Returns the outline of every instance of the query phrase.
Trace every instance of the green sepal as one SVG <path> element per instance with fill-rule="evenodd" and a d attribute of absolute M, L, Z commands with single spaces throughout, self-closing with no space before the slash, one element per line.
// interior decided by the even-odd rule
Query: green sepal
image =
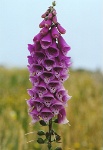
<path fill-rule="evenodd" d="M 41 130 L 36 133 L 40 136 L 45 135 L 45 132 Z"/>
<path fill-rule="evenodd" d="M 58 119 L 56 119 L 55 118 L 54 123 L 58 123 Z"/>
<path fill-rule="evenodd" d="M 58 135 L 56 135 L 56 142 L 60 141 L 61 139 L 62 138 Z"/>
<path fill-rule="evenodd" d="M 49 139 L 49 135 L 50 136 L 48 131 L 47 133 L 46 131 L 46 139 Z"/>
<path fill-rule="evenodd" d="M 37 141 L 39 144 L 44 144 L 45 142 L 42 138 L 38 138 Z"/>
<path fill-rule="evenodd" d="M 58 147 L 54 150 L 62 150 L 62 148 L 60 147 Z"/>
<path fill-rule="evenodd" d="M 46 122 L 45 122 L 42 120 L 40 120 L 39 123 L 43 126 L 47 126 Z"/>

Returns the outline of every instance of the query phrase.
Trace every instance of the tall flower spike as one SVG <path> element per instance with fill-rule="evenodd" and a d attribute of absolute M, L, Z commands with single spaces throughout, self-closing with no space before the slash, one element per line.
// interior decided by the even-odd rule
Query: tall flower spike
<path fill-rule="evenodd" d="M 43 20 L 39 25 L 40 29 L 41 28 L 39 33 L 33 37 L 33 44 L 28 44 L 28 49 L 30 53 L 31 54 L 27 57 L 28 59 L 28 64 L 27 66 L 30 73 L 29 79 L 32 84 L 32 88 L 27 90 L 28 94 L 29 94 L 31 99 L 27 100 L 28 109 L 28 113 L 31 117 L 32 119 L 31 123 L 35 123 L 38 122 L 43 126 L 47 126 L 49 127 L 49 131 L 45 133 L 43 130 L 42 134 L 46 136 L 46 139 L 44 141 L 42 138 L 38 138 L 37 142 L 40 144 L 48 143 L 48 150 L 52 150 L 52 142 L 54 141 L 58 142 L 57 137 L 58 136 L 60 141 L 61 137 L 54 131 L 52 124 L 54 123 L 65 124 L 69 122 L 66 116 L 66 113 L 65 108 L 67 105 L 68 100 L 72 97 L 70 96 L 69 96 L 67 91 L 63 85 L 64 81 L 66 81 L 69 77 L 68 73 L 68 69 L 71 65 L 71 60 L 69 56 L 66 56 L 68 51 L 70 50 L 70 47 L 64 39 L 61 34 L 67 33 L 66 32 L 66 31 L 58 22 L 56 9 L 55 11 L 54 7 L 56 4 L 55 0 L 52 4 L 42 16 Z M 58 147 L 54 150 L 62 150 L 62 148 Z M 52 134 L 53 135 L 55 135 L 53 140 Z M 51 119 L 54 118 L 53 120 Z"/>

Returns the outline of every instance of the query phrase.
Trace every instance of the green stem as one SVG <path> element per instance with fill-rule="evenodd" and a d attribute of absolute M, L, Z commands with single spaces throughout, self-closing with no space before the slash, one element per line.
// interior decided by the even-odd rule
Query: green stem
<path fill-rule="evenodd" d="M 48 146 L 48 150 L 51 150 L 52 146 L 51 142 L 52 130 L 52 119 L 50 119 L 49 122 L 49 135 Z"/>

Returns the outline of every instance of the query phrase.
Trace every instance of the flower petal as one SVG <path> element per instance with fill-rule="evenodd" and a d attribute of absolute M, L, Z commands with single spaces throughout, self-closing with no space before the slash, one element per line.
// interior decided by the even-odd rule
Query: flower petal
<path fill-rule="evenodd" d="M 32 97 L 36 98 L 37 96 L 37 95 L 34 89 L 33 88 L 31 89 L 27 89 L 27 93 Z"/>
<path fill-rule="evenodd" d="M 35 61 L 32 56 L 27 56 L 28 60 L 28 62 L 30 65 L 34 63 Z"/>
<path fill-rule="evenodd" d="M 46 35 L 48 33 L 49 29 L 50 28 L 43 27 L 45 28 L 42 28 L 40 32 L 42 36 L 43 35 Z"/>
<path fill-rule="evenodd" d="M 51 93 L 55 93 L 57 89 L 61 86 L 59 82 L 56 80 L 51 81 L 48 85 L 48 89 L 49 89 Z"/>
<path fill-rule="evenodd" d="M 41 82 L 37 87 L 36 85 L 36 92 L 38 93 L 39 97 L 43 97 L 44 94 L 48 92 L 47 91 L 45 83 Z"/>
<path fill-rule="evenodd" d="M 66 112 L 64 108 L 60 110 L 58 116 L 58 123 L 61 124 L 65 124 L 69 122 L 66 117 Z"/>
<path fill-rule="evenodd" d="M 45 54 L 44 53 L 40 51 L 36 51 L 34 57 L 37 61 L 39 65 L 40 64 L 41 64 L 45 58 Z"/>
<path fill-rule="evenodd" d="M 66 90 L 64 89 L 60 89 L 62 88 L 58 89 L 56 93 L 56 97 L 61 101 L 62 101 L 62 97 L 67 94 Z"/>
<path fill-rule="evenodd" d="M 28 44 L 28 49 L 30 53 L 31 54 L 35 52 L 35 44 Z"/>
<path fill-rule="evenodd" d="M 40 28 L 43 28 L 45 25 L 45 20 L 43 20 L 39 25 Z"/>
<path fill-rule="evenodd" d="M 36 108 L 39 113 L 44 106 L 43 101 L 39 98 L 37 98 L 33 101 Z"/>
<path fill-rule="evenodd" d="M 44 49 L 50 48 L 49 47 L 52 43 L 52 38 L 50 32 L 48 32 L 48 34 L 41 39 L 40 44 L 41 42 L 41 47 Z"/>
<path fill-rule="evenodd" d="M 40 114 L 40 115 L 45 122 L 47 122 L 54 116 L 52 112 L 49 108 L 45 107 L 46 108 L 43 108 Z"/>
<path fill-rule="evenodd" d="M 57 23 L 57 19 L 56 15 L 55 15 L 52 20 L 53 20 L 53 23 L 56 24 Z"/>
<path fill-rule="evenodd" d="M 54 99 L 53 95 L 49 92 L 45 94 L 42 99 L 43 99 L 44 104 L 48 107 L 50 107 L 50 106 L 52 103 Z"/>
<path fill-rule="evenodd" d="M 56 27 L 54 25 L 51 29 L 51 34 L 54 39 L 58 38 L 60 34 L 59 33 Z"/>
<path fill-rule="evenodd" d="M 62 98 L 63 103 L 65 103 L 66 104 L 68 100 L 69 100 L 73 97 L 71 95 L 70 97 L 67 93 L 67 95 L 64 95 Z"/>
<path fill-rule="evenodd" d="M 28 106 L 31 107 L 35 106 L 34 105 L 34 102 L 32 98 L 30 98 L 30 99 L 26 101 Z"/>
<path fill-rule="evenodd" d="M 30 123 L 35 123 L 40 120 L 38 111 L 37 111 L 35 107 L 30 113 L 29 111 L 29 114 L 32 118 L 32 122 Z"/>
<path fill-rule="evenodd" d="M 59 54 L 59 49 L 58 49 L 55 41 L 53 41 L 53 44 L 47 49 L 46 50 L 46 54 L 48 57 L 49 58 L 53 58 L 58 56 Z"/>
<path fill-rule="evenodd" d="M 43 69 L 42 65 L 37 64 L 33 64 L 30 69 L 31 72 L 34 73 L 34 71 L 36 75 L 39 76 L 43 73 Z"/>
<path fill-rule="evenodd" d="M 42 75 L 41 76 L 41 77 L 44 81 L 47 85 L 52 79 L 53 81 L 54 77 L 54 76 L 52 72 L 44 71 Z"/>
<path fill-rule="evenodd" d="M 57 66 L 53 68 L 53 71 L 57 79 L 58 78 L 59 78 L 61 74 L 62 71 L 64 71 L 62 66 Z"/>
<path fill-rule="evenodd" d="M 43 64 L 44 66 L 47 70 L 48 71 L 50 71 L 53 67 L 55 63 L 53 59 L 45 59 Z"/>
<path fill-rule="evenodd" d="M 59 31 L 61 34 L 65 34 L 66 32 L 66 30 L 59 24 L 58 23 L 57 27 Z"/>
<path fill-rule="evenodd" d="M 58 101 L 54 101 L 54 102 L 50 108 L 51 108 L 51 109 L 54 114 L 54 115 L 58 115 L 60 110 L 63 109 L 63 104 L 62 103 Z"/>
<path fill-rule="evenodd" d="M 59 36 L 58 41 L 59 48 L 60 48 L 64 55 L 68 54 L 67 53 L 71 48 L 70 47 L 63 38 L 62 36 Z"/>
<path fill-rule="evenodd" d="M 38 85 L 41 79 L 38 77 L 37 79 L 37 76 L 33 76 L 31 75 L 29 79 L 32 84 L 36 86 Z"/>
<path fill-rule="evenodd" d="M 51 27 L 52 22 L 49 18 L 48 20 L 45 20 L 45 27 L 49 28 L 50 27 Z"/>
<path fill-rule="evenodd" d="M 59 78 L 60 82 L 62 83 L 68 79 L 69 75 L 67 74 L 62 74 Z"/>
<path fill-rule="evenodd" d="M 43 37 L 44 36 L 40 34 L 42 33 L 38 33 L 33 39 L 34 42 L 39 42 Z"/>

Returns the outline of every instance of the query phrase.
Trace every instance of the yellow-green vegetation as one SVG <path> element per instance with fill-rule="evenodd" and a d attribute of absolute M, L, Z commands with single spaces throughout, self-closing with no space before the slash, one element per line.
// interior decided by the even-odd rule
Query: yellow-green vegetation
<path fill-rule="evenodd" d="M 103 150 L 103 112 L 103 94 L 103 78 L 102 74 L 98 71 L 96 72 L 92 72 L 80 70 L 76 71 L 70 70 L 70 78 L 65 82 L 65 86 L 69 93 L 69 95 L 72 95 L 72 99 L 68 101 L 68 105 L 66 109 L 68 118 L 71 126 L 67 125 L 55 125 L 54 127 L 57 132 L 62 135 L 62 143 L 55 145 L 62 145 L 63 150 Z M 38 146 L 40 145 L 36 142 L 37 138 L 37 130 L 48 130 L 46 126 L 45 128 L 36 123 L 35 125 L 30 125 L 31 118 L 28 116 L 26 100 L 24 99 L 29 99 L 26 89 L 31 88 L 31 84 L 29 81 L 29 72 L 25 69 L 10 69 L 0 68 L 0 150 L 44 150 L 48 149 L 44 145 Z M 28 135 L 24 134 L 32 131 L 35 133 Z M 35 141 L 27 144 L 27 142 L 31 140 Z"/>

